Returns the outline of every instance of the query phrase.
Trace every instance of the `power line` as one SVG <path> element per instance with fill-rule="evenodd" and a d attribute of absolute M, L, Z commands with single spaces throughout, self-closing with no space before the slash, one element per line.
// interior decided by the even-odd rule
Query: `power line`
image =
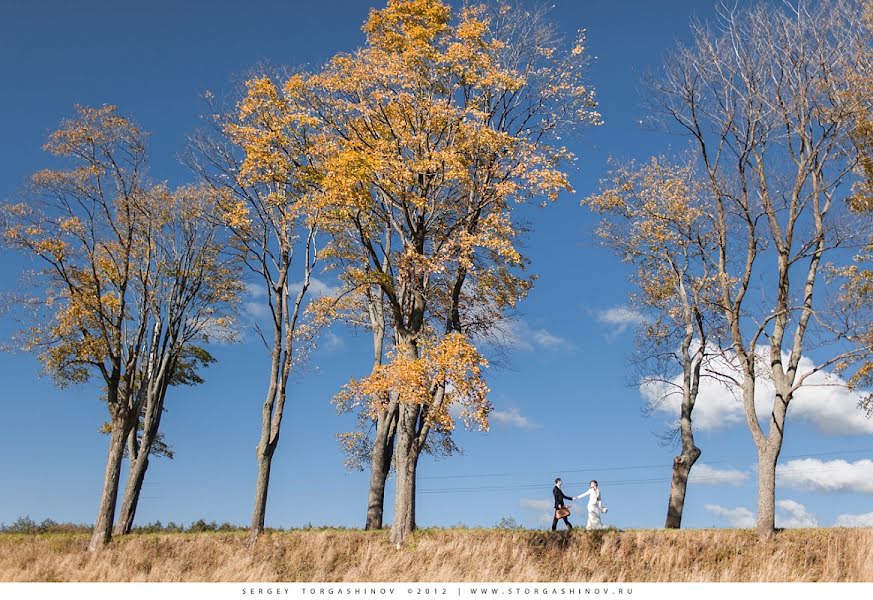
<path fill-rule="evenodd" d="M 540 489 L 549 484 L 541 483 L 535 484 L 521 484 L 491 485 L 471 487 L 434 488 L 417 490 L 423 494 L 460 493 L 495 493 L 509 491 L 520 491 L 530 489 Z M 617 480 L 604 480 L 601 484 L 612 486 L 641 485 L 670 482 L 671 478 L 658 477 Z M 779 475 L 803 473 L 830 472 L 849 469 L 851 466 L 843 467 L 828 467 L 816 469 L 783 469 L 778 471 Z M 784 458 L 799 458 L 863 452 L 872 451 L 868 449 L 863 449 L 799 455 L 788 455 Z M 724 481 L 724 475 L 694 476 L 688 480 L 692 483 L 706 481 Z M 647 467 L 640 466 L 638 467 L 616 467 L 602 470 L 616 470 Z M 567 482 L 566 485 L 570 486 L 583 485 L 588 482 Z M 705 464 L 711 464 L 717 461 L 712 461 Z M 665 465 L 655 465 L 660 468 Z"/>
<path fill-rule="evenodd" d="M 660 464 L 648 465 L 618 466 L 608 467 L 591 467 L 572 469 L 552 469 L 557 473 L 570 473 L 616 471 L 655 468 L 663 468 L 670 465 L 666 463 L 658 463 Z M 506 477 L 526 474 L 517 472 L 515 473 L 498 473 L 430 476 L 419 476 L 418 480 L 431 479 L 436 479 Z M 803 458 L 844 454 L 853 454 L 870 452 L 873 453 L 873 448 L 865 448 L 867 449 L 845 450 L 806 454 L 786 455 L 779 457 L 782 459 Z M 704 464 L 722 464 L 735 462 L 735 460 L 725 459 L 718 460 L 706 460 Z"/>

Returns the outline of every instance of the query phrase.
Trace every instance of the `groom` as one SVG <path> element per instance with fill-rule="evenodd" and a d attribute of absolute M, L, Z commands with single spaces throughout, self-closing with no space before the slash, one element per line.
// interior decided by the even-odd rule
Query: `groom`
<path fill-rule="evenodd" d="M 558 520 L 557 512 L 559 508 L 565 508 L 563 500 L 572 500 L 575 498 L 564 495 L 561 489 L 562 482 L 561 478 L 555 478 L 555 486 L 553 489 L 554 503 L 555 513 L 553 519 L 551 530 L 556 531 Z M 573 527 L 566 516 L 564 516 L 563 520 L 569 530 L 573 529 Z"/>

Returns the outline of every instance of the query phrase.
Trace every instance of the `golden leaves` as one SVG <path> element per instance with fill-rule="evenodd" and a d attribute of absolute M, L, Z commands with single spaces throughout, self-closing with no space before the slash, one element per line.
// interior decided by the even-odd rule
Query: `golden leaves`
<path fill-rule="evenodd" d="M 47 371 L 61 384 L 85 381 L 91 372 L 100 373 L 108 385 L 118 385 L 110 376 L 138 366 L 143 340 L 156 322 L 176 321 L 177 339 L 189 341 L 206 335 L 206 327 L 223 327 L 239 290 L 235 269 L 223 257 L 216 236 L 220 202 L 211 190 L 187 186 L 171 192 L 165 185 L 149 185 L 140 178 L 137 168 L 144 157 L 138 128 L 111 108 L 93 109 L 78 107 L 79 118 L 63 123 L 61 129 L 50 137 L 49 150 L 69 154 L 72 165 L 67 171 L 43 170 L 33 175 L 34 194 L 30 202 L 3 207 L 3 235 L 12 246 L 41 260 L 45 268 L 38 282 L 37 324 L 30 329 L 25 348 L 37 351 Z"/>
<path fill-rule="evenodd" d="M 129 120 L 119 115 L 115 106 L 106 104 L 99 108 L 95 108 L 75 105 L 76 117 L 63 122 L 61 128 L 51 134 L 48 142 L 44 145 L 45 150 L 58 155 L 72 155 L 84 157 L 94 153 L 96 148 L 102 146 L 120 141 L 132 142 L 141 136 L 141 131 Z"/>
<path fill-rule="evenodd" d="M 401 402 L 420 405 L 424 408 L 428 418 L 443 431 L 451 431 L 455 425 L 449 411 L 451 404 L 458 404 L 464 422 L 488 430 L 487 416 L 492 407 L 486 396 L 489 391 L 484 378 L 484 370 L 489 364 L 463 334 L 452 332 L 434 344 L 425 344 L 417 358 L 401 353 L 395 354 L 387 364 L 377 366 L 370 375 L 362 379 L 350 381 L 334 402 L 347 405 L 351 402 L 369 402 L 371 413 L 374 418 L 387 402 L 390 394 L 394 394 Z"/>

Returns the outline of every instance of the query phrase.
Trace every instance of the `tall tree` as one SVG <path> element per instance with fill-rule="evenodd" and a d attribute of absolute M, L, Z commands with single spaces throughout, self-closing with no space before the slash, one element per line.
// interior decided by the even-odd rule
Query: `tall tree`
<path fill-rule="evenodd" d="M 135 429 L 147 398 L 146 390 L 155 371 L 170 368 L 167 363 L 158 364 L 152 351 L 163 315 L 154 307 L 183 303 L 204 306 L 201 311 L 175 313 L 187 336 L 165 337 L 162 342 L 176 346 L 167 356 L 178 355 L 179 348 L 219 318 L 213 297 L 201 296 L 212 284 L 207 282 L 186 290 L 187 297 L 174 296 L 171 281 L 177 281 L 184 263 L 165 264 L 162 248 L 179 241 L 166 237 L 168 224 L 179 218 L 169 213 L 172 195 L 162 186 L 153 186 L 144 178 L 145 152 L 144 135 L 133 122 L 119 114 L 113 105 L 99 108 L 77 107 L 76 117 L 66 121 L 49 139 L 45 149 L 69 161 L 68 169 L 46 169 L 32 176 L 33 195 L 29 202 L 4 207 L 6 218 L 4 237 L 9 244 L 36 258 L 46 266 L 35 280 L 38 310 L 27 333 L 24 347 L 37 352 L 46 370 L 61 385 L 86 382 L 95 374 L 101 379 L 110 420 L 106 426 L 110 439 L 102 491 L 89 550 L 96 550 L 110 540 L 115 513 L 125 443 Z M 180 247 L 179 252 L 197 252 L 201 248 Z M 232 284 L 222 293 L 232 294 Z"/>
<path fill-rule="evenodd" d="M 719 281 L 719 306 L 729 332 L 727 361 L 736 369 L 721 374 L 741 391 L 747 424 L 758 452 L 758 533 L 763 539 L 774 532 L 775 471 L 784 438 L 788 407 L 798 389 L 811 374 L 845 359 L 836 346 L 812 370 L 800 371 L 800 360 L 808 349 L 811 331 L 818 333 L 816 291 L 823 257 L 857 231 L 838 226 L 841 186 L 856 163 L 847 146 L 851 115 L 843 94 L 847 88 L 844 58 L 866 42 L 859 34 L 857 4 L 853 2 L 800 2 L 795 5 L 762 5 L 724 13 L 717 29 L 699 23 L 692 25 L 692 43 L 671 55 L 662 78 L 655 85 L 656 96 L 669 122 L 691 136 L 714 202 L 711 211 L 718 244 L 711 260 Z M 772 379 L 775 391 L 766 424 L 757 418 L 756 384 L 762 376 Z M 817 340 L 818 355 L 823 355 L 822 340 Z"/>
<path fill-rule="evenodd" d="M 852 116 L 851 137 L 857 158 L 856 172 L 859 176 L 853 187 L 853 193 L 849 200 L 850 209 L 861 218 L 868 221 L 873 213 L 873 50 L 869 42 L 873 37 L 873 0 L 861 0 L 862 13 L 860 33 L 868 40 L 866 44 L 858 44 L 855 53 L 848 57 L 847 80 L 849 85 L 844 95 Z M 870 314 L 873 309 L 873 235 L 870 235 L 850 265 L 838 269 L 838 273 L 842 276 L 843 286 L 838 309 L 842 317 L 841 330 L 850 332 L 849 339 L 859 351 L 858 355 L 840 365 L 842 371 L 853 371 L 849 380 L 851 387 L 855 389 L 873 388 L 873 319 Z M 869 392 L 863 395 L 860 405 L 869 415 L 873 417 L 873 393 Z"/>
<path fill-rule="evenodd" d="M 706 257 L 714 247 L 713 232 L 706 214 L 708 207 L 706 189 L 698 182 L 693 164 L 671 164 L 666 158 L 657 158 L 642 166 L 632 164 L 616 168 L 603 183 L 600 193 L 582 202 L 606 217 L 598 231 L 600 238 L 621 257 L 635 266 L 633 304 L 650 319 L 642 326 L 639 348 L 643 376 L 640 383 L 651 391 L 658 402 L 665 402 L 676 396 L 681 399 L 677 431 L 682 451 L 675 457 L 665 527 L 680 528 L 689 474 L 702 452 L 695 444 L 692 417 L 700 386 L 702 368 L 712 351 L 709 345 L 710 332 L 717 328 L 717 315 L 713 315 L 711 309 L 715 279 Z"/>
<path fill-rule="evenodd" d="M 229 230 L 232 249 L 253 277 L 252 285 L 265 292 L 263 300 L 268 310 L 266 332 L 259 323 L 254 326 L 270 355 L 267 390 L 261 409 L 261 429 L 256 451 L 258 469 L 251 524 L 252 542 L 264 531 L 271 466 L 278 445 L 288 394 L 288 381 L 294 365 L 301 359 L 313 330 L 302 321 L 307 297 L 319 258 L 317 239 L 319 224 L 318 207 L 310 199 L 320 180 L 311 165 L 316 141 L 312 130 L 314 121 L 282 98 L 282 92 L 267 75 L 250 79 L 235 106 L 227 110 L 213 109 L 212 132 L 201 132 L 193 137 L 188 163 L 219 195 L 218 219 Z"/>
<path fill-rule="evenodd" d="M 216 336 L 226 337 L 232 335 L 230 310 L 240 291 L 237 267 L 224 251 L 219 224 L 211 217 L 216 210 L 215 195 L 209 188 L 185 187 L 165 196 L 160 204 L 152 209 L 155 231 L 150 268 L 139 273 L 140 286 L 152 290 L 149 307 L 152 329 L 144 343 L 146 359 L 141 362 L 135 381 L 135 390 L 142 410 L 137 423 L 128 434 L 126 452 L 131 467 L 115 529 L 116 534 L 130 533 L 151 454 L 168 454 L 169 450 L 162 438 L 160 428 L 168 386 L 200 384 L 202 380 L 197 371 L 215 361 L 211 354 L 201 346 Z"/>
<path fill-rule="evenodd" d="M 578 126 L 599 122 L 591 90 L 584 84 L 585 62 L 582 36 L 566 49 L 536 14 L 519 15 L 508 6 L 465 6 L 454 21 L 449 6 L 440 0 L 389 0 L 386 8 L 372 11 L 365 26 L 366 45 L 352 54 L 339 54 L 315 75 L 292 77 L 284 87 L 285 99 L 321 123 L 318 166 L 322 174 L 319 199 L 331 238 L 330 255 L 347 276 L 343 281 L 353 288 L 375 286 L 383 293 L 394 338 L 390 361 L 351 388 L 372 391 L 368 398 L 384 397 L 374 406 L 374 414 L 390 414 L 396 401 L 397 419 L 393 458 L 397 478 L 391 539 L 400 545 L 415 526 L 415 487 L 417 462 L 435 425 L 451 429 L 448 404 L 461 401 L 484 426 L 488 408 L 480 378 L 483 361 L 473 344 L 470 325 L 486 323 L 523 298 L 531 282 L 521 273 L 525 262 L 516 247 L 512 207 L 531 197 L 555 199 L 560 191 L 571 189 L 561 166 L 573 157 L 558 140 Z M 450 371 L 443 362 L 449 355 L 455 358 Z"/>

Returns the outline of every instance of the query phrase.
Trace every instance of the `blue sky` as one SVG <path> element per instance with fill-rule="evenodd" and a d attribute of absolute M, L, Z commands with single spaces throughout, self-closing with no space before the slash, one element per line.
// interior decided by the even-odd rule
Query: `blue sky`
<path fill-rule="evenodd" d="M 643 415 L 643 397 L 628 380 L 635 314 L 624 309 L 628 269 L 593 240 L 595 220 L 578 202 L 594 190 L 610 156 L 636 159 L 684 145 L 683 140 L 643 130 L 639 122 L 647 113 L 639 92 L 639 76 L 658 65 L 675 41 L 687 38 L 689 17 L 712 17 L 710 2 L 693 0 L 652 1 L 554 0 L 553 17 L 567 33 L 586 27 L 594 63 L 591 74 L 606 125 L 586 132 L 573 149 L 580 157 L 571 181 L 577 192 L 548 207 L 524 213 L 533 228 L 525 244 L 538 283 L 523 304 L 506 366 L 488 373 L 495 411 L 489 433 L 459 431 L 456 439 L 465 454 L 441 460 L 421 459 L 418 510 L 419 526 L 492 525 L 507 515 L 530 527 L 542 527 L 554 476 L 561 475 L 570 494 L 582 492 L 590 478 L 599 479 L 610 512 L 604 522 L 621 527 L 660 527 L 664 522 L 673 449 L 661 447 L 657 436 L 673 416 L 666 412 Z M 202 92 L 227 90 L 256 63 L 316 67 L 334 53 L 362 43 L 361 27 L 371 3 L 351 0 L 229 2 L 224 0 L 142 3 L 94 0 L 84 3 L 36 1 L 0 4 L 0 65 L 5 91 L 0 97 L 0 200 L 12 199 L 29 174 L 50 162 L 40 145 L 74 104 L 114 103 L 150 132 L 151 175 L 176 185 L 192 179 L 177 158 L 203 110 Z M 212 520 L 249 523 L 261 403 L 266 385 L 267 354 L 252 335 L 245 342 L 213 348 L 218 363 L 205 372 L 206 383 L 196 388 L 170 390 L 163 430 L 177 457 L 152 461 L 136 522 Z M 22 516 L 80 522 L 93 522 L 104 468 L 107 439 L 96 431 L 107 416 L 94 385 L 59 390 L 43 376 L 33 355 L 0 353 L 0 482 L 0 523 Z M 273 471 L 267 515 L 268 526 L 363 525 L 369 474 L 346 472 L 335 435 L 354 426 L 352 417 L 337 417 L 329 399 L 350 376 L 361 376 L 369 370 L 369 339 L 335 328 L 305 368 L 295 375 Z M 786 471 L 777 492 L 779 525 L 873 523 L 873 423 L 852 412 L 854 400 L 845 393 L 810 396 L 792 411 L 782 458 Z M 755 509 L 754 447 L 731 399 L 713 389 L 698 435 L 703 478 L 689 487 L 684 524 L 691 527 L 747 525 Z M 28 263 L 5 252 L 0 263 L 0 288 L 10 289 Z M 0 335 L 9 337 L 16 325 L 3 317 Z"/>

